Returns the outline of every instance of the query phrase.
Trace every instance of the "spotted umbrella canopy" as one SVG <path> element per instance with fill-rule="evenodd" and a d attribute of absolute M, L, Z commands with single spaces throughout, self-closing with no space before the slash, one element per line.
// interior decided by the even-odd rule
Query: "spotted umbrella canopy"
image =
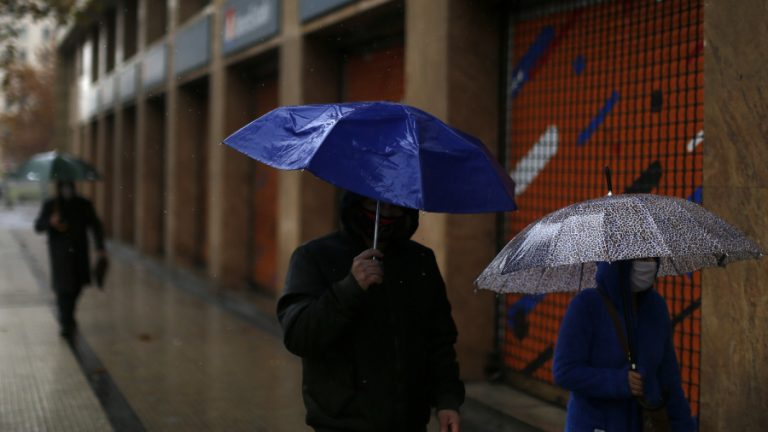
<path fill-rule="evenodd" d="M 553 212 L 529 225 L 509 242 L 475 281 L 477 287 L 503 293 L 543 293 L 565 291 L 576 291 L 595 285 L 596 262 L 652 257 L 660 258 L 659 276 L 686 274 L 705 267 L 722 266 L 734 261 L 760 257 L 764 254 L 759 246 L 734 227 L 696 203 L 679 198 L 648 194 L 629 194 L 608 196 L 575 204 Z"/>

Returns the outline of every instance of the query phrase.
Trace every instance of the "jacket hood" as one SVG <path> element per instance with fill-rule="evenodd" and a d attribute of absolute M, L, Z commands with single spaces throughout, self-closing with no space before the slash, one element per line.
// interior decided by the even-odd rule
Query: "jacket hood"
<path fill-rule="evenodd" d="M 602 262 L 597 263 L 596 281 L 598 289 L 606 293 L 621 314 L 623 315 L 624 311 L 624 304 L 623 299 L 630 294 L 630 280 L 631 260 L 624 260 L 626 261 Z M 622 290 L 625 290 L 625 295 L 622 294 Z"/>
<path fill-rule="evenodd" d="M 342 231 L 359 239 L 362 235 L 358 230 L 354 229 L 355 219 L 355 212 L 359 210 L 365 197 L 350 191 L 343 191 L 339 206 L 339 212 Z M 394 243 L 406 241 L 410 239 L 417 230 L 419 223 L 419 214 L 418 210 L 402 207 L 404 212 L 403 220 L 398 223 L 398 228 L 392 241 Z"/>
<path fill-rule="evenodd" d="M 607 294 L 621 315 L 625 315 L 624 299 L 630 299 L 632 295 L 630 284 L 630 274 L 632 266 L 632 259 L 612 262 L 597 262 L 596 283 L 598 288 Z M 653 286 L 647 290 L 638 294 L 637 301 L 642 301 L 646 294 L 655 288 Z M 657 275 L 659 268 L 659 263 L 657 258 Z M 627 309 L 631 311 L 632 307 Z M 631 319 L 635 319 L 632 315 Z"/>

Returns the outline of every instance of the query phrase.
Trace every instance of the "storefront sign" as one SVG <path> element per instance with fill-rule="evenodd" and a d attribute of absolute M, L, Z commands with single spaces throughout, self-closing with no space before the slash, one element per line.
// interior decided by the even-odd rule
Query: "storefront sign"
<path fill-rule="evenodd" d="M 279 31 L 279 4 L 277 0 L 230 0 L 224 6 L 222 32 L 223 50 L 225 55 L 255 44 L 269 37 L 276 35 Z"/>

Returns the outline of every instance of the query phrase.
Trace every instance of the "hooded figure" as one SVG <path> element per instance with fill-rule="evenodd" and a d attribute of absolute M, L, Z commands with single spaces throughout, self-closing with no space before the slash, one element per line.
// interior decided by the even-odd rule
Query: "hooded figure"
<path fill-rule="evenodd" d="M 76 194 L 74 183 L 61 181 L 57 185 L 56 196 L 44 202 L 35 224 L 36 232 L 47 234 L 53 288 L 56 294 L 62 336 L 71 337 L 76 327 L 74 315 L 77 299 L 83 286 L 91 283 L 88 235 L 88 229 L 92 232 L 99 255 L 106 256 L 102 226 L 90 201 Z"/>
<path fill-rule="evenodd" d="M 303 397 L 307 412 L 306 423 L 318 431 L 425 431 L 432 406 L 442 413 L 454 412 L 458 421 L 458 409 L 464 399 L 464 386 L 460 380 L 454 345 L 457 335 L 444 285 L 432 251 L 410 239 L 418 226 L 418 211 L 396 207 L 390 212 L 382 212 L 380 235 L 381 256 L 378 262 L 371 261 L 370 247 L 375 214 L 370 208 L 370 200 L 348 192 L 343 195 L 340 212 L 342 225 L 339 231 L 300 246 L 293 254 L 289 267 L 284 292 L 278 303 L 277 313 L 284 332 L 284 343 L 289 350 L 303 359 Z M 356 279 L 360 265 L 381 268 L 379 282 L 365 287 Z"/>
<path fill-rule="evenodd" d="M 665 404 L 672 431 L 694 431 L 696 427 L 690 413 L 690 408 L 681 387 L 680 374 L 672 339 L 672 326 L 665 300 L 652 287 L 658 271 L 658 262 L 635 260 L 598 264 L 596 280 L 598 288 L 582 290 L 571 302 L 561 325 L 554 356 L 553 374 L 556 384 L 572 392 L 568 403 L 566 431 L 622 431 L 633 432 L 642 430 L 642 409 L 636 398 L 640 395 L 649 406 L 657 407 Z M 603 298 L 604 293 L 617 312 L 624 331 L 628 328 L 631 333 L 629 339 L 637 368 L 637 381 L 632 382 L 628 358 Z M 625 297 L 631 303 L 625 308 Z"/>

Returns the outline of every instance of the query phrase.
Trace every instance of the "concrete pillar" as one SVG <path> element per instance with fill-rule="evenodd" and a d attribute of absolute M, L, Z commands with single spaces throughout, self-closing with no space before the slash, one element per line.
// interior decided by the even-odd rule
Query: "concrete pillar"
<path fill-rule="evenodd" d="M 747 0 L 734 7 L 733 3 L 723 0 L 713 0 L 704 3 L 704 119 L 706 138 L 704 145 L 703 202 L 705 207 L 721 216 L 757 241 L 764 249 L 768 248 L 768 165 L 767 124 L 764 117 L 768 109 L 766 95 L 765 60 L 768 56 L 768 9 L 764 0 Z M 724 269 L 705 270 L 702 275 L 702 335 L 700 421 L 702 431 L 740 430 L 762 430 L 768 423 L 768 368 L 766 364 L 768 357 L 768 262 L 764 259 L 731 264 Z"/>
<path fill-rule="evenodd" d="M 303 242 L 330 232 L 336 226 L 335 217 L 335 193 L 333 187 L 308 173 L 280 171 L 278 181 L 278 250 L 277 265 L 278 282 L 281 286 L 293 250 Z M 299 0 L 285 0 L 282 4 L 282 14 L 283 42 L 281 49 L 279 64 L 279 99 L 281 105 L 294 105 L 321 100 L 318 94 L 310 94 L 315 91 L 323 91 L 323 87 L 337 81 L 338 75 L 331 81 L 320 81 L 320 71 L 313 71 L 305 62 L 305 58 L 312 57 L 311 50 L 305 51 L 299 16 Z M 338 95 L 330 99 L 323 99 L 322 103 L 337 99 Z M 317 72 L 317 76 L 311 74 Z"/>
<path fill-rule="evenodd" d="M 136 176 L 134 186 L 136 193 L 136 204 L 134 208 L 134 219 L 136 223 L 136 248 L 145 253 L 149 253 L 147 234 L 150 228 L 149 222 L 145 216 L 146 212 L 146 198 L 147 190 L 144 186 L 147 178 L 145 161 L 147 150 L 147 123 L 146 119 L 147 111 L 147 104 L 142 77 L 136 87 Z M 136 0 L 136 48 L 137 52 L 143 52 L 146 47 L 146 31 L 147 0 Z"/>
<path fill-rule="evenodd" d="M 224 203 L 228 199 L 233 199 L 235 195 L 228 189 L 234 185 L 224 181 L 227 174 L 225 162 L 225 149 L 220 143 L 225 137 L 225 131 L 226 75 L 221 45 L 221 19 L 223 0 L 214 0 L 212 18 L 211 33 L 211 56 L 209 88 L 208 143 L 208 179 L 209 183 L 207 201 L 208 212 L 207 227 L 209 248 L 208 273 L 212 278 L 232 285 L 240 272 L 236 269 L 228 266 L 239 260 L 237 256 L 229 256 L 228 252 L 242 248 L 242 238 L 225 238 L 226 226 L 230 217 L 240 218 L 245 212 L 225 207 Z M 243 182 L 237 187 L 243 187 Z M 237 197 L 242 201 L 244 197 Z"/>
<path fill-rule="evenodd" d="M 406 103 L 422 108 L 462 130 L 479 137 L 494 154 L 500 145 L 498 127 L 500 91 L 498 76 L 499 67 L 500 21 L 493 6 L 456 0 L 439 0 L 429 3 L 416 0 L 406 1 Z M 415 238 L 434 249 L 444 278 L 449 283 L 447 287 L 459 333 L 457 348 L 462 374 L 465 379 L 481 379 L 487 356 L 494 350 L 495 305 L 494 296 L 487 292 L 475 293 L 473 283 L 475 278 L 493 257 L 496 251 L 496 218 L 494 214 L 468 215 L 425 214 L 422 218 L 421 227 Z M 466 254 L 467 249 L 471 249 L 473 254 Z M 434 71 L 425 75 L 424 70 Z"/>
<path fill-rule="evenodd" d="M 102 180 L 96 184 L 94 197 L 96 210 L 104 223 L 105 232 L 109 232 L 111 225 L 111 212 L 106 206 L 106 201 L 107 179 L 109 174 L 106 165 L 107 161 L 105 148 L 106 144 L 106 129 L 103 114 L 99 113 L 92 118 L 95 121 L 94 138 L 92 142 L 94 162 L 97 168 L 102 175 Z M 92 78 L 94 86 L 103 75 L 104 67 L 105 46 L 102 42 L 104 31 L 104 24 L 97 26 L 93 34 L 93 52 L 91 68 L 92 72 Z"/>
<path fill-rule="evenodd" d="M 167 46 L 169 57 L 167 72 L 167 77 L 165 131 L 165 159 L 164 176 L 165 192 L 164 214 L 165 218 L 164 225 L 164 250 L 166 259 L 171 262 L 176 258 L 176 251 L 173 243 L 176 235 L 177 226 L 176 222 L 180 216 L 177 211 L 177 197 L 175 193 L 176 187 L 177 167 L 175 163 L 177 150 L 177 138 L 178 132 L 176 127 L 178 115 L 177 105 L 179 92 L 174 79 L 173 40 L 167 40 Z M 171 0 L 163 0 L 169 9 L 166 18 L 169 34 L 175 29 L 176 17 L 176 8 L 171 6 L 177 2 Z M 151 18 L 147 17 L 148 23 Z"/>
<path fill-rule="evenodd" d="M 303 44 L 299 21 L 299 0 L 285 0 L 282 4 L 282 35 L 283 41 L 279 58 L 279 99 L 281 105 L 297 105 L 303 102 L 301 87 L 302 48 Z M 278 275 L 285 275 L 292 252 L 301 242 L 300 216 L 301 204 L 301 173 L 281 171 L 278 178 L 278 217 L 279 221 L 278 230 Z"/>
<path fill-rule="evenodd" d="M 141 95 L 137 109 L 137 121 L 136 184 L 137 192 L 136 203 L 137 247 L 144 253 L 157 256 L 164 254 L 165 240 L 164 234 L 166 221 L 165 210 L 167 187 L 165 170 L 167 155 L 165 150 L 167 106 L 164 97 L 160 96 L 148 100 Z"/>
<path fill-rule="evenodd" d="M 123 196 L 126 192 L 126 186 L 123 178 L 128 174 L 123 170 L 127 166 L 122 162 L 126 156 L 124 150 L 125 131 L 122 106 L 119 102 L 119 95 L 113 99 L 113 105 L 115 121 L 113 140 L 114 148 L 113 152 L 112 173 L 114 180 L 110 193 L 113 197 L 112 204 L 114 237 L 124 241 L 122 234 L 124 222 Z M 119 4 L 116 10 L 107 13 L 106 27 L 115 26 L 106 33 L 110 39 L 107 45 L 108 56 L 107 64 L 108 68 L 111 62 L 112 68 L 110 72 L 115 77 L 119 76 L 114 73 L 122 62 L 122 51 L 124 28 L 124 10 Z M 131 184 L 127 189 L 133 189 Z M 113 92 L 113 88 L 106 91 Z"/>

